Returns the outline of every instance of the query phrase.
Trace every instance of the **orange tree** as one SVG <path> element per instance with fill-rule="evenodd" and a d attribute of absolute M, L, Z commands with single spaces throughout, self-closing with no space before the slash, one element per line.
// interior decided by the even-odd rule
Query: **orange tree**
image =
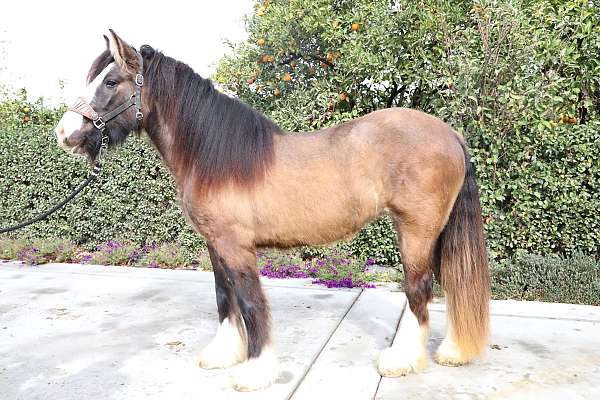
<path fill-rule="evenodd" d="M 535 253 L 567 254 L 579 250 L 598 257 L 600 198 L 600 133 L 600 62 L 600 10 L 594 2 L 588 0 L 474 1 L 466 2 L 386 0 L 268 0 L 256 2 L 254 14 L 247 18 L 248 41 L 234 45 L 231 54 L 221 59 L 214 77 L 223 87 L 270 116 L 284 128 L 293 131 L 307 131 L 336 124 L 380 108 L 399 106 L 416 108 L 438 115 L 468 138 L 479 177 L 487 234 L 493 259 L 507 258 L 520 248 Z M 353 241 L 341 244 L 355 253 L 377 257 L 380 262 L 395 263 L 398 259 L 390 224 L 384 219 L 366 228 Z"/>

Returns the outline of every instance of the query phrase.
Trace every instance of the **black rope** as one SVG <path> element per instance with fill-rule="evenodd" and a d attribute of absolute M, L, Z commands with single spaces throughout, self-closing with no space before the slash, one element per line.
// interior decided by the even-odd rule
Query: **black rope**
<path fill-rule="evenodd" d="M 0 228 L 0 233 L 4 233 L 14 231 L 25 227 L 34 223 L 45 219 L 55 212 L 63 207 L 74 198 L 87 186 L 91 183 L 96 180 L 101 170 L 101 165 L 97 163 L 92 170 L 86 179 L 79 185 L 63 200 L 50 209 L 39 215 L 31 219 L 22 222 L 16 225 L 4 228 Z"/>

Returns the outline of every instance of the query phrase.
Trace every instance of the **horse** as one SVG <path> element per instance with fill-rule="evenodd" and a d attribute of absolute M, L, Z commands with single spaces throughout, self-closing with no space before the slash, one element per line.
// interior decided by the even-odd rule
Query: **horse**
<path fill-rule="evenodd" d="M 70 107 L 55 128 L 58 144 L 70 153 L 96 161 L 107 136 L 109 150 L 124 142 L 132 131 L 148 137 L 173 176 L 184 215 L 195 231 L 205 238 L 213 268 L 219 324 L 216 335 L 200 353 L 199 366 L 206 369 L 233 367 L 232 386 L 239 391 L 260 390 L 272 384 L 279 374 L 271 337 L 271 320 L 268 302 L 262 289 L 257 268 L 256 250 L 264 247 L 279 248 L 330 243 L 349 237 L 378 216 L 389 215 L 393 221 L 405 276 L 404 288 L 408 303 L 392 345 L 381 352 L 376 363 L 381 376 L 396 377 L 422 371 L 427 365 L 428 311 L 434 276 L 441 282 L 447 305 L 447 332 L 433 359 L 441 365 L 459 366 L 483 355 L 489 337 L 489 270 L 479 196 L 474 169 L 464 140 L 456 131 L 436 117 L 416 110 L 400 108 L 382 109 L 327 129 L 299 134 L 283 131 L 277 124 L 239 100 L 218 91 L 211 82 L 195 73 L 190 67 L 145 44 L 137 51 L 110 29 L 105 50 L 94 60 L 87 77 L 87 86 L 78 103 L 89 107 L 88 113 Z M 111 120 L 98 123 L 97 114 L 111 114 Z M 108 112 L 117 106 L 121 113 Z"/>

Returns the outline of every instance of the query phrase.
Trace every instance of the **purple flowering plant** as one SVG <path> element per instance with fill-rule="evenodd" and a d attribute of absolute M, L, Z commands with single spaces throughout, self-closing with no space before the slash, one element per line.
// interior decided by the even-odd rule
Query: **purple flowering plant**
<path fill-rule="evenodd" d="M 324 285 L 331 288 L 336 287 L 343 287 L 347 288 L 356 287 L 370 288 L 374 287 L 373 282 L 377 276 L 366 271 L 367 261 L 358 258 L 345 255 L 334 249 L 314 258 L 303 260 L 297 252 L 271 251 L 261 251 L 257 254 L 259 271 L 262 276 L 281 279 L 290 278 L 311 278 L 313 283 Z"/>
<path fill-rule="evenodd" d="M 186 268 L 192 265 L 193 259 L 180 247 L 173 243 L 165 243 L 158 245 L 154 244 L 144 246 L 139 253 L 141 254 L 135 264 L 137 266 L 155 268 Z"/>
<path fill-rule="evenodd" d="M 96 251 L 92 253 L 89 257 L 85 257 L 88 263 L 102 265 L 131 265 L 135 262 L 139 249 L 137 245 L 126 241 L 110 240 L 97 246 L 96 247 Z"/>
<path fill-rule="evenodd" d="M 66 240 L 43 240 L 29 241 L 14 239 L 3 239 L 0 243 L 0 258 L 5 259 L 16 259 L 22 261 L 26 264 L 31 265 L 36 265 L 51 262 L 62 262 L 71 261 L 75 252 L 75 246 L 70 242 Z"/>

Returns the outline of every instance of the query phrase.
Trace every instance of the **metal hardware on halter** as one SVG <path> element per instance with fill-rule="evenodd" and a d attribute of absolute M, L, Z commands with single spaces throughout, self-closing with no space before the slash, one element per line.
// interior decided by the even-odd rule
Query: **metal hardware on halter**
<path fill-rule="evenodd" d="M 105 125 L 106 125 L 104 121 L 101 117 L 98 117 L 92 121 L 95 127 L 101 131 L 105 129 Z"/>
<path fill-rule="evenodd" d="M 110 138 L 103 128 L 101 130 L 102 134 L 100 147 L 98 155 L 98 159 L 102 159 L 108 149 Z M 98 167 L 100 167 L 99 161 L 96 165 Z"/>

